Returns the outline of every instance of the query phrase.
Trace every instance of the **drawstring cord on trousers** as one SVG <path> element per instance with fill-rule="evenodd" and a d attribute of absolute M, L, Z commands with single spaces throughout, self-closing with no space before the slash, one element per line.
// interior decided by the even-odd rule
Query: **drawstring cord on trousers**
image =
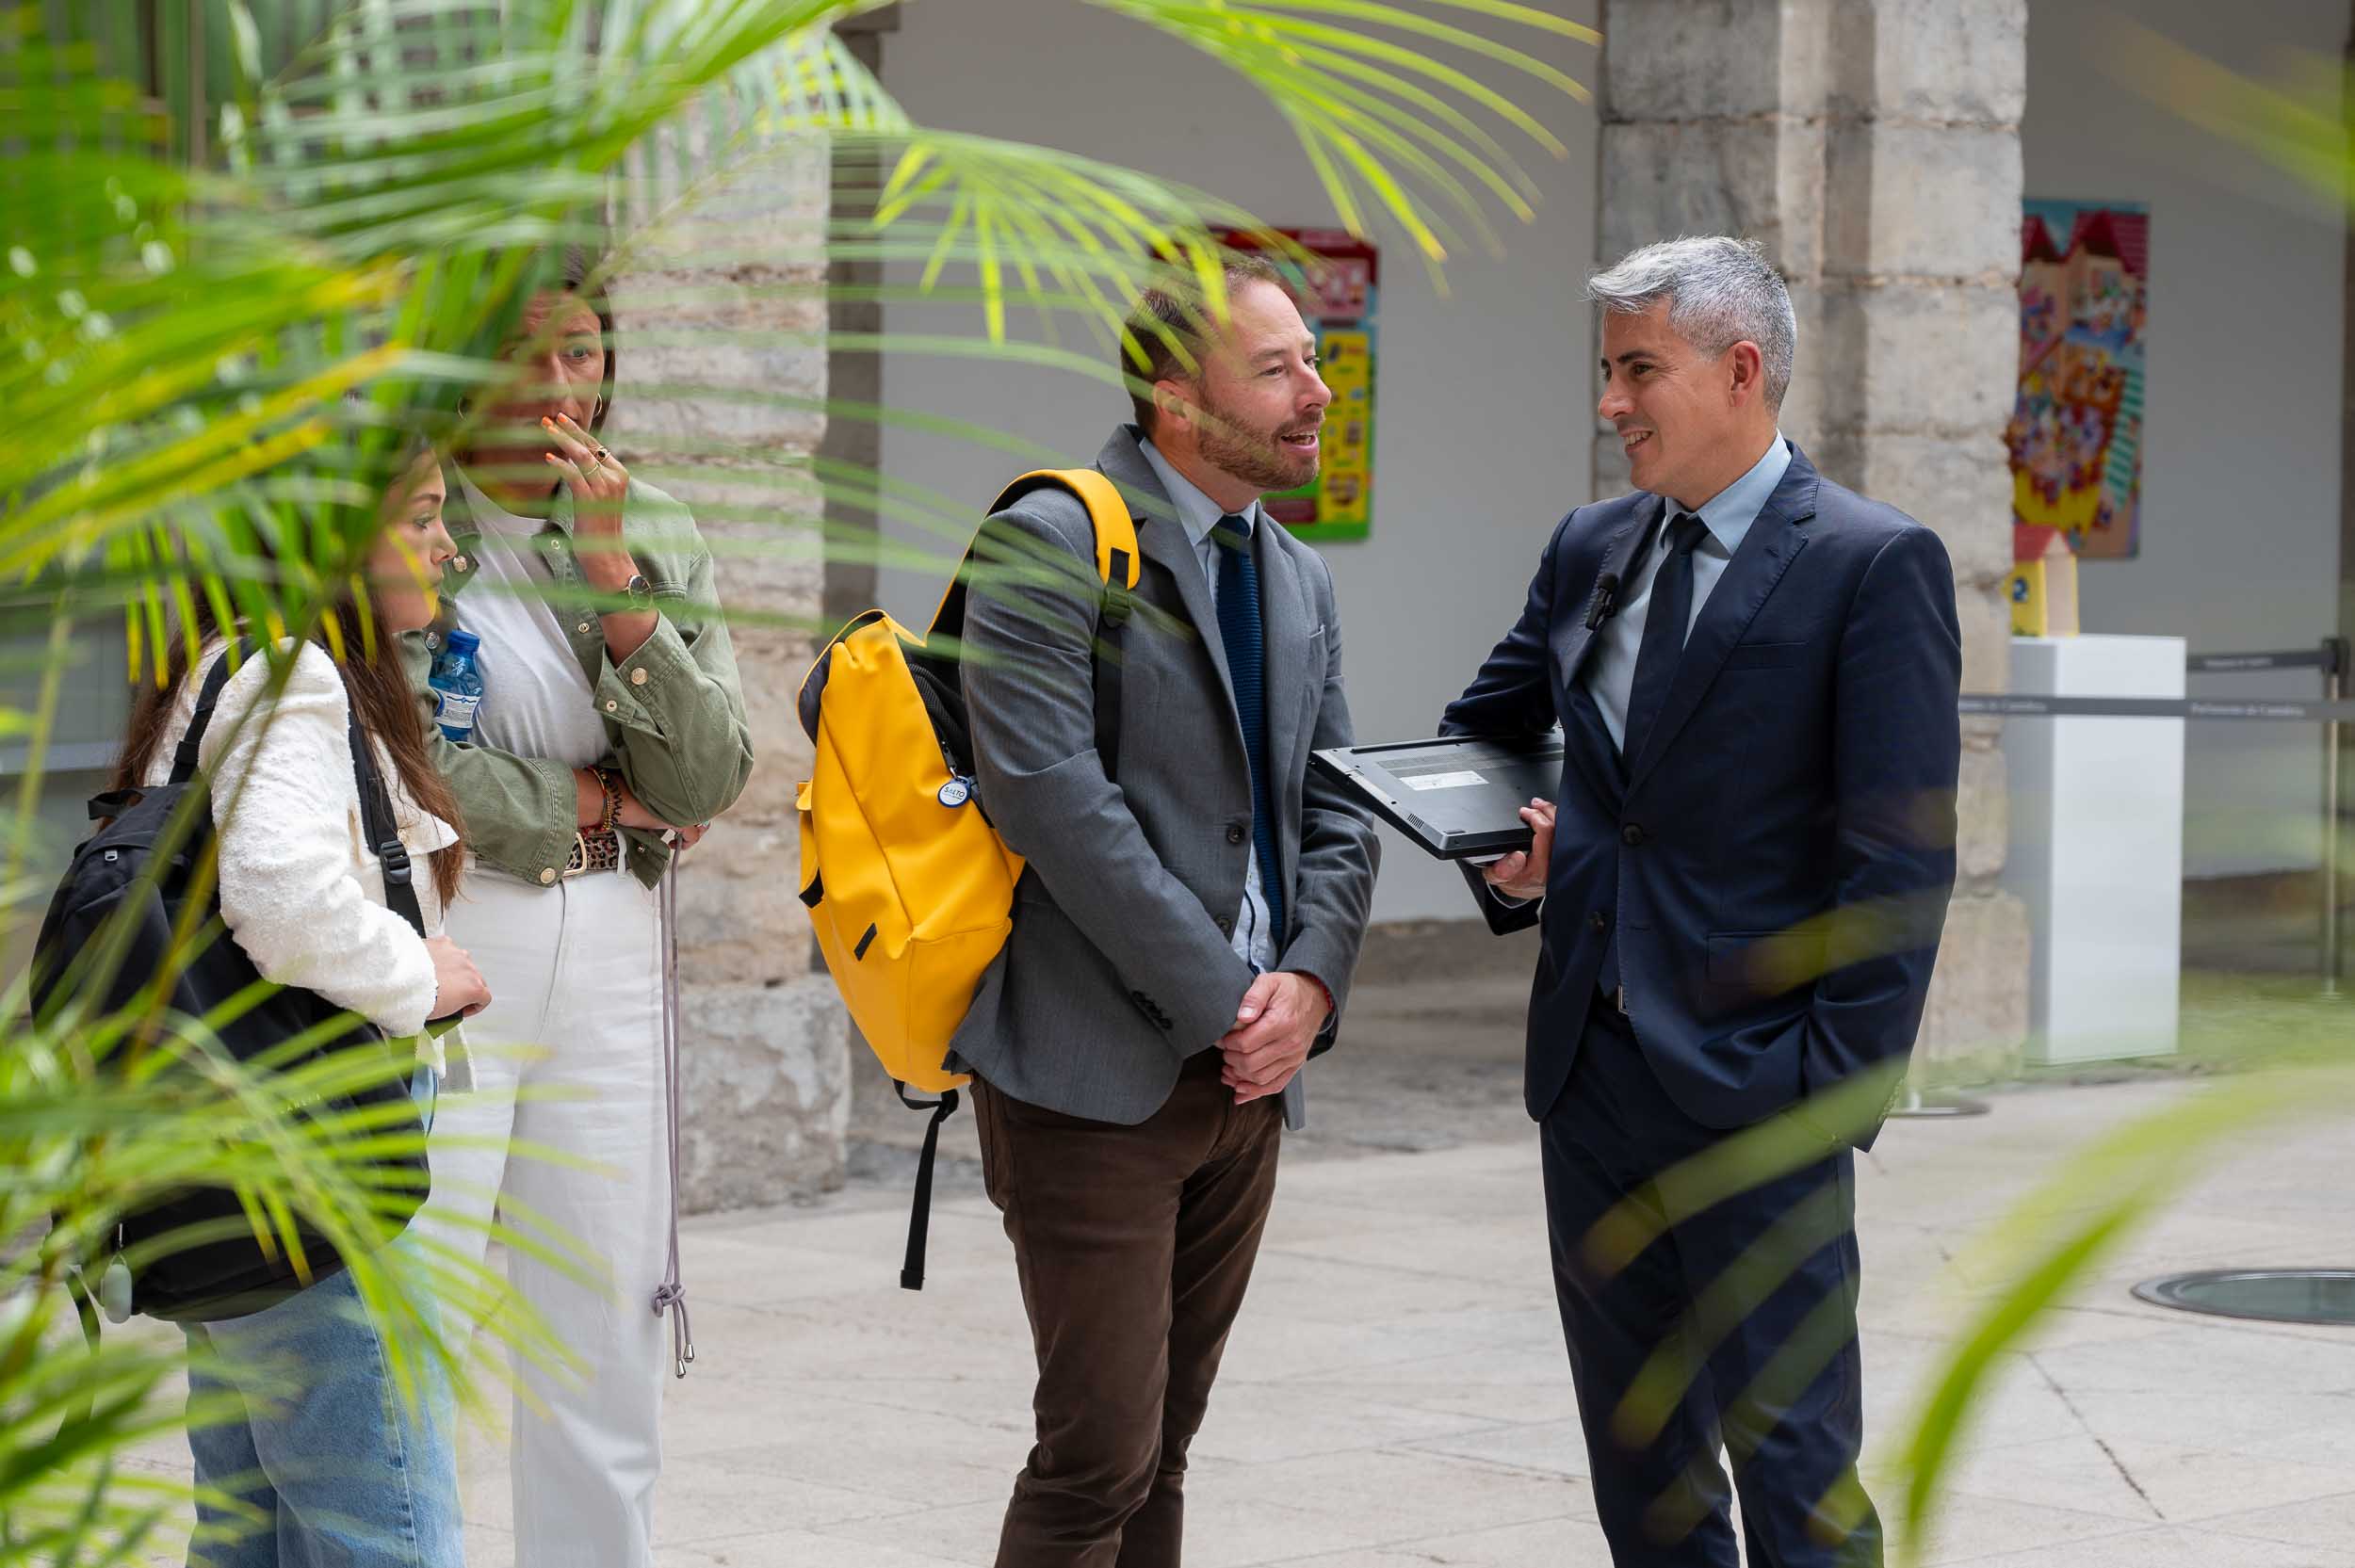
<path fill-rule="evenodd" d="M 663 940 L 663 1045 L 665 1064 L 669 1174 L 670 1178 L 668 1257 L 664 1280 L 652 1296 L 652 1310 L 658 1318 L 667 1311 L 673 1313 L 676 1377 L 683 1379 L 695 1359 L 690 1318 L 680 1271 L 678 1216 L 680 1164 L 680 1074 L 677 1050 L 678 1016 L 677 946 L 675 920 L 675 874 L 678 853 L 675 848 L 662 875 L 660 886 L 660 913 Z"/>

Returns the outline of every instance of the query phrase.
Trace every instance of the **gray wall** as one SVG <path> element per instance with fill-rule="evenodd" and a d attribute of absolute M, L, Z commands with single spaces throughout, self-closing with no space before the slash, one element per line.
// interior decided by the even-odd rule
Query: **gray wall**
<path fill-rule="evenodd" d="M 1383 234 L 1374 527 L 1371 541 L 1327 547 L 1339 588 L 1352 705 L 1364 739 L 1423 736 L 1519 607 L 1540 546 L 1562 512 L 1587 498 L 1592 403 L 1589 319 L 1578 295 L 1593 249 L 1594 111 L 1533 84 L 1513 89 L 1572 149 L 1559 163 L 1532 147 L 1527 165 L 1546 192 L 1535 224 L 1501 223 L 1507 254 L 1497 260 L 1468 247 L 1449 263 L 1445 299 L 1395 234 Z M 1236 78 L 1182 45 L 1102 10 L 1060 0 L 995 0 L 987 8 L 911 6 L 884 47 L 884 81 L 920 121 L 1052 143 L 1204 186 L 1280 225 L 1330 224 L 1333 215 L 1287 127 Z M 1116 389 L 1072 374 L 895 355 L 885 362 L 885 401 L 993 424 L 1069 461 L 1086 461 L 1128 407 Z M 884 441 L 885 472 L 979 509 L 1025 459 L 974 444 L 893 430 Z M 1376 915 L 1388 919 L 1470 914 L 1459 879 L 1394 838 L 1388 846 Z M 884 572 L 882 599 L 903 622 L 928 619 L 950 562 Z M 1526 43 L 1585 83 L 1598 74 L 1594 50 L 1531 32 Z M 911 331 L 924 312 L 892 306 L 891 329 Z M 1576 0 L 1567 14 L 1591 22 L 1592 0 Z"/>
<path fill-rule="evenodd" d="M 2298 49 L 2336 61 L 2350 27 L 2347 0 L 2142 0 L 2129 8 L 2098 0 L 2038 0 L 2030 7 L 2028 105 L 2022 133 L 2028 197 L 2144 201 L 2152 210 L 2149 369 L 2141 555 L 2133 560 L 2084 562 L 2080 575 L 2083 625 L 2090 632 L 2185 635 L 2195 652 L 2277 648 L 2306 643 L 2334 629 L 2339 571 L 2341 401 L 2345 248 L 2342 210 L 2247 151 L 2226 143 L 2130 85 L 2116 67 L 2115 38 L 2123 13 L 2221 66 L 2273 78 Z M 2192 726 L 2186 773 L 2186 874 L 2194 877 L 2317 865 L 2320 744 L 2313 727 Z M 2313 696 L 2311 671 L 2196 680 L 2194 694 Z"/>
<path fill-rule="evenodd" d="M 92 832 L 85 802 L 104 789 L 127 722 L 132 691 L 125 680 L 125 630 L 120 615 L 92 615 L 77 623 L 68 665 L 62 674 L 35 816 L 23 846 L 12 845 L 13 826 L 23 806 L 24 768 L 29 749 L 26 736 L 0 738 L 0 849 L 21 853 L 20 871 L 34 896 L 0 924 L 0 975 L 13 977 L 29 959 L 53 883 L 70 863 L 73 849 Z M 0 637 L 0 707 L 29 716 L 38 711 L 47 652 L 47 637 L 15 629 Z"/>
<path fill-rule="evenodd" d="M 2337 578 L 2344 226 L 2331 203 L 2130 87 L 2116 72 L 2118 8 L 2102 0 L 2038 0 L 2030 8 L 2028 106 L 2022 133 L 2028 195 L 2145 201 L 2152 210 L 2152 284 L 2142 556 L 2127 562 L 2087 562 L 2081 582 L 2087 630 L 2186 636 L 2197 650 L 2298 645 L 2332 629 Z M 1502 261 L 1468 249 L 1452 260 L 1443 299 L 1393 234 L 1386 235 L 1374 538 L 1328 547 L 1341 594 L 1354 704 L 1365 737 L 1421 734 L 1512 612 L 1547 527 L 1589 487 L 1591 326 L 1576 287 L 1595 251 L 1592 110 L 1556 103 L 1544 115 L 1573 150 L 1566 162 L 1531 157 L 1547 196 L 1535 225 L 1509 227 Z M 885 79 L 919 120 L 1056 144 L 1197 183 L 1279 223 L 1317 224 L 1332 216 L 1284 125 L 1217 68 L 1117 17 L 1061 0 L 995 0 L 986 24 L 958 8 L 910 8 L 885 49 Z M 2212 875 L 2315 865 L 2319 737 L 2305 731 L 2220 727 L 2193 731 L 2187 783 L 2186 873 Z M 897 356 L 885 364 L 885 402 L 989 423 L 1060 459 L 1084 460 L 1124 406 L 1105 384 L 1059 372 Z M 2336 57 L 2349 27 L 2345 0 L 2140 0 L 2133 16 L 2218 63 L 2269 75 L 2294 48 Z M 1032 456 L 934 435 L 892 431 L 883 443 L 885 472 L 969 509 Z M 1376 906 L 1385 920 L 1466 913 L 1454 877 L 1393 840 Z M 928 616 L 948 561 L 884 571 L 883 600 L 904 620 Z M 2204 683 L 2215 694 L 2312 694 L 2313 680 L 2291 673 Z M 1594 53 L 1567 44 L 1548 52 L 1582 81 L 1597 80 Z M 934 317 L 899 305 L 891 326 L 907 331 Z M 937 558 L 948 544 L 901 525 Z M 1592 21 L 1592 0 L 1576 0 L 1568 14 Z"/>

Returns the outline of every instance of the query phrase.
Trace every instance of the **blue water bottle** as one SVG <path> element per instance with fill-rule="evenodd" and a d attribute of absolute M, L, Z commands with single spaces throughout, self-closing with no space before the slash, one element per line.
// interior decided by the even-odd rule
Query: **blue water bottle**
<path fill-rule="evenodd" d="M 445 737 L 455 743 L 468 743 L 474 738 L 477 715 L 483 691 L 483 682 L 475 662 L 479 638 L 463 630 L 449 631 L 444 650 L 433 662 L 428 684 L 436 697 L 435 720 Z"/>

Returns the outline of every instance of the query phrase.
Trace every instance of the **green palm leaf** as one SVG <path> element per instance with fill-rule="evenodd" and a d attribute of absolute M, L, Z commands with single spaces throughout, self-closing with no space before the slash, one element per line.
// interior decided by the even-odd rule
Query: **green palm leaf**
<path fill-rule="evenodd" d="M 833 340 L 835 347 L 1025 359 L 1116 384 L 1120 319 L 1148 281 L 1219 278 L 1218 230 L 1266 234 L 1252 215 L 1206 192 L 1085 158 L 913 124 L 833 31 L 863 0 L 95 0 L 7 8 L 0 72 L 0 380 L 12 437 L 0 450 L 0 613 L 48 635 L 51 677 L 24 709 L 54 719 L 69 618 L 121 615 L 130 671 L 152 676 L 196 603 L 274 634 L 314 631 L 374 535 L 376 498 L 414 438 L 464 435 L 467 403 L 512 376 L 495 352 L 565 243 L 592 244 L 649 283 L 620 341 L 676 351 L 703 328 L 658 323 L 703 286 L 663 273 L 684 245 L 706 270 L 728 259 L 698 210 L 764 160 L 831 147 L 867 217 L 813 227 L 809 255 L 904 264 L 871 297 L 950 308 L 918 331 Z M 115 1338 L 86 1353 L 62 1283 L 74 1261 L 106 1247 L 115 1217 L 173 1186 L 212 1181 L 241 1194 L 244 1228 L 284 1249 L 308 1225 L 360 1254 L 354 1283 L 401 1334 L 410 1367 L 450 1358 L 415 1322 L 418 1293 L 489 1306 L 498 1286 L 444 1250 L 401 1273 L 366 1262 L 366 1237 L 407 1196 L 369 1160 L 402 1136 L 375 1117 L 316 1121 L 289 1114 L 290 1093 L 341 1088 L 387 1070 L 382 1054 L 274 1075 L 224 1059 L 212 1019 L 169 1015 L 152 987 L 125 1006 L 70 1008 L 0 1034 L 0 1235 L 45 1238 L 1 1249 L 0 1483 L 0 1564 L 138 1560 L 187 1501 L 187 1487 L 114 1467 L 111 1456 L 171 1428 L 179 1352 L 161 1340 Z M 1114 9 L 1227 65 L 1284 112 L 1349 227 L 1393 223 L 1436 264 L 1458 229 L 1492 238 L 1496 211 L 1525 218 L 1534 185 L 1506 150 L 1516 137 L 1560 156 L 1562 141 L 1485 76 L 1498 73 L 1568 98 L 1578 85 L 1486 35 L 1587 38 L 1539 10 L 1498 3 L 1119 0 Z M 823 271 L 746 250 L 744 295 L 785 322 L 762 341 L 823 348 Z M 967 504 L 822 460 L 800 477 L 961 543 Z M 946 429 L 1009 447 L 983 427 L 717 381 L 648 390 Z M 707 434 L 662 455 L 665 482 L 736 473 L 767 456 L 743 441 Z M 507 1204 L 495 1239 L 564 1269 L 594 1268 L 544 1218 Z M 512 1306 L 476 1313 L 532 1365 L 561 1366 L 564 1354 Z M 41 890 L 11 876 L 0 901 L 38 909 Z M 121 949 L 102 941 L 86 960 L 94 983 Z M 177 933 L 184 953 L 222 936 L 216 925 Z M 778 550 L 774 529 L 719 548 Z M 999 568 L 1013 581 L 1048 569 L 1024 560 Z M 1015 314 L 1036 316 L 1044 341 L 1023 339 Z M 825 545 L 887 554 L 875 537 Z"/>
<path fill-rule="evenodd" d="M 1901 1559 L 1918 1562 L 1943 1495 L 1950 1466 L 2004 1355 L 2031 1339 L 2046 1313 L 2083 1286 L 2120 1246 L 2215 1163 L 2232 1139 L 2296 1118 L 2345 1111 L 2355 1093 L 2355 1078 L 2342 1069 L 2256 1072 L 2218 1083 L 2161 1111 L 2128 1123 L 2070 1158 L 1973 1243 L 1957 1263 L 1963 1277 L 2002 1280 L 1971 1313 L 1961 1337 L 1926 1385 L 1895 1464 L 1903 1485 Z"/>

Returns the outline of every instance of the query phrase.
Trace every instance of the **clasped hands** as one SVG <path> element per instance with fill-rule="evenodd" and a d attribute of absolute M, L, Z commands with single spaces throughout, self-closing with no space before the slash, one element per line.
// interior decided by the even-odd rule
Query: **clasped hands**
<path fill-rule="evenodd" d="M 615 825 L 657 833 L 670 832 L 678 848 L 690 848 L 708 831 L 709 823 L 675 825 L 654 815 L 625 784 L 621 785 Z M 593 770 L 575 768 L 577 805 L 577 826 L 584 830 L 600 825 L 603 818 L 603 790 Z"/>
<path fill-rule="evenodd" d="M 1331 1011 L 1324 985 L 1304 974 L 1277 971 L 1258 975 L 1239 1005 L 1235 1028 L 1218 1042 L 1223 1056 L 1222 1081 L 1234 1091 L 1237 1105 L 1281 1092 L 1302 1067 Z"/>

